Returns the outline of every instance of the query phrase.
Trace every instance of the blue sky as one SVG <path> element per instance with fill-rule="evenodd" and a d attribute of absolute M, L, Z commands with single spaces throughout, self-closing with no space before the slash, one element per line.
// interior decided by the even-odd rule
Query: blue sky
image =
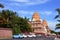
<path fill-rule="evenodd" d="M 8 9 L 14 11 L 16 11 L 17 12 L 19 16 L 23 17 L 27 16 L 26 17 L 31 19 L 32 16 L 35 11 L 37 11 L 39 14 L 42 20 L 45 20 L 43 19 L 47 20 L 49 27 L 49 28 L 54 30 L 55 26 L 55 25 L 57 22 L 54 18 L 56 14 L 57 16 L 57 11 L 54 9 L 59 8 L 60 8 L 60 0 L 0 0 L 0 3 L 4 5 L 6 7 L 3 9 Z M 0 9 L 1 11 L 1 7 Z M 59 29 L 59 31 L 60 31 L 60 30 Z"/>

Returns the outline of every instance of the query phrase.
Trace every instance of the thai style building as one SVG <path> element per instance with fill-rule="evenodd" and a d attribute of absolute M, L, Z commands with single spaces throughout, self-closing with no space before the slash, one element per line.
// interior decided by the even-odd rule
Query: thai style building
<path fill-rule="evenodd" d="M 31 22 L 30 20 L 29 23 L 30 24 L 33 31 L 32 33 L 37 34 L 49 34 L 50 32 L 50 28 L 49 30 L 48 24 L 46 20 L 41 20 L 40 16 L 39 16 L 38 12 L 34 12 L 34 14 L 32 16 Z"/>

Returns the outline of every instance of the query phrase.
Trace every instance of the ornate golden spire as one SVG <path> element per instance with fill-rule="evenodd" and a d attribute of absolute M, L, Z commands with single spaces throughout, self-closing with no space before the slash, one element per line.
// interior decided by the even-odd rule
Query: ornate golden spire
<path fill-rule="evenodd" d="M 43 19 L 42 24 L 47 27 L 48 25 L 47 21 L 45 19 L 44 21 Z"/>
<path fill-rule="evenodd" d="M 35 11 L 32 17 L 32 20 L 37 21 L 41 20 L 40 19 L 40 17 L 38 13 L 38 12 Z"/>

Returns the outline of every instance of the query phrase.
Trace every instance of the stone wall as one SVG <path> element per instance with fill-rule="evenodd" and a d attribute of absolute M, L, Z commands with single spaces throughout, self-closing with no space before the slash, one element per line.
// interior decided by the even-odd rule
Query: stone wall
<path fill-rule="evenodd" d="M 0 38 L 11 38 L 12 36 L 12 29 L 8 28 L 0 28 Z"/>

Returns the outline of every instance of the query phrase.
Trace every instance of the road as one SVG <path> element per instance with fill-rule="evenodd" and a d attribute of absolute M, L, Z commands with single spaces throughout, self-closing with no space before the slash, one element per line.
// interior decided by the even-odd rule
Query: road
<path fill-rule="evenodd" d="M 13 39 L 0 39 L 1 40 L 58 40 L 53 37 L 49 37 L 45 38 L 41 37 L 31 37 L 33 38 L 28 38 L 16 39 L 11 38 Z M 59 40 L 60 40 L 60 39 L 59 38 Z"/>

